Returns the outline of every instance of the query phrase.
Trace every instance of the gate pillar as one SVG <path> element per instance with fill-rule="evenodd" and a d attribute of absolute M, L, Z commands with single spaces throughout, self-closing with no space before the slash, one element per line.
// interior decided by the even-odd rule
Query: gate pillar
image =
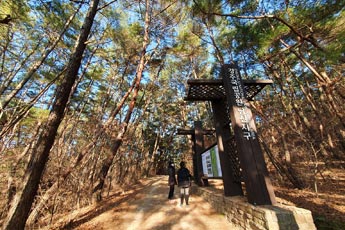
<path fill-rule="evenodd" d="M 245 92 L 242 80 L 237 66 L 232 64 L 222 65 L 220 76 L 222 77 L 225 91 L 230 110 L 231 124 L 233 129 L 242 170 L 246 187 L 248 201 L 253 204 L 262 205 L 270 205 L 276 203 L 275 197 L 266 166 L 261 148 L 259 142 L 253 115 L 249 107 L 249 104 L 245 96 Z"/>
<path fill-rule="evenodd" d="M 204 146 L 204 133 L 202 127 L 202 122 L 200 121 L 194 121 L 194 127 L 195 133 L 194 138 L 194 145 L 195 167 L 194 172 L 195 182 L 200 186 L 208 186 L 208 180 L 203 178 L 202 158 L 202 154 L 205 149 Z"/>
<path fill-rule="evenodd" d="M 243 195 L 241 183 L 241 177 L 239 174 L 239 162 L 234 159 L 235 157 L 229 155 L 235 150 L 230 148 L 233 141 L 232 136 L 230 132 L 230 122 L 228 117 L 226 108 L 228 107 L 225 100 L 213 100 L 212 103 L 213 112 L 215 123 L 216 135 L 218 147 L 220 162 L 222 173 L 224 192 L 224 196 L 232 196 Z"/>

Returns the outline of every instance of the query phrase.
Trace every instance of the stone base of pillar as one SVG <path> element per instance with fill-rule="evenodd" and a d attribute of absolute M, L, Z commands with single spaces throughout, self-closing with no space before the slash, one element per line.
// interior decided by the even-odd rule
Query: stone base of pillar
<path fill-rule="evenodd" d="M 248 230 L 276 230 L 289 229 L 293 230 L 301 229 L 316 230 L 312 216 L 311 211 L 293 206 L 289 206 L 278 203 L 274 206 L 268 205 L 255 206 L 247 202 L 246 197 L 242 196 L 230 197 L 226 197 L 222 194 L 217 193 L 206 188 L 192 186 L 192 193 L 202 196 L 205 201 L 209 202 L 216 211 L 225 215 L 229 222 L 233 225 L 233 229 L 239 230 L 243 229 Z"/>

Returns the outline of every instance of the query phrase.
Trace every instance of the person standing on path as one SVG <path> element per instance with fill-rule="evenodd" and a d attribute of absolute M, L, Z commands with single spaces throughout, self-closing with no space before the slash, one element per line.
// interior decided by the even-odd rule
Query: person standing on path
<path fill-rule="evenodd" d="M 168 172 L 168 176 L 169 192 L 168 199 L 171 200 L 173 199 L 174 193 L 174 188 L 177 183 L 175 173 L 175 167 L 173 162 L 171 161 L 169 161 Z"/>
<path fill-rule="evenodd" d="M 185 163 L 186 162 L 181 161 L 180 166 L 180 168 L 177 173 L 178 186 L 180 189 L 180 205 L 182 206 L 185 199 L 186 206 L 187 205 L 189 205 L 189 191 L 191 184 L 191 176 L 190 171 L 186 168 Z"/>

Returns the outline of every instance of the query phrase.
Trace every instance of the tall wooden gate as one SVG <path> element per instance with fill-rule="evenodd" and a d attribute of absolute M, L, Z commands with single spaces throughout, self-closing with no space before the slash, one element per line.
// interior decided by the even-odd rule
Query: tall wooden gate
<path fill-rule="evenodd" d="M 232 64 L 222 65 L 220 76 L 221 74 L 221 79 L 214 80 L 196 79 L 188 80 L 188 89 L 185 101 L 211 101 L 213 109 L 217 140 L 223 177 L 224 189 L 225 196 L 232 196 L 243 195 L 241 181 L 244 181 L 247 198 L 250 203 L 258 205 L 270 205 L 276 203 L 274 192 L 270 180 L 260 145 L 258 140 L 256 128 L 253 115 L 249 107 L 248 101 L 253 100 L 254 96 L 262 90 L 267 85 L 273 82 L 269 80 L 242 80 L 237 66 Z M 201 167 L 200 156 L 195 158 L 200 160 L 195 163 L 197 168 Z M 202 169 L 196 169 L 198 173 Z"/>

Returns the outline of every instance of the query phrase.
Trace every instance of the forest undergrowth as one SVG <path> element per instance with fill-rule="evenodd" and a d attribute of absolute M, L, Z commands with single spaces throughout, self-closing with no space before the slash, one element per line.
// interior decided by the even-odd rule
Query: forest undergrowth
<path fill-rule="evenodd" d="M 283 180 L 278 175 L 271 171 L 271 175 L 275 188 L 275 193 L 278 198 L 278 202 L 303 208 L 310 210 L 312 213 L 314 221 L 318 229 L 345 229 L 345 172 L 344 168 L 345 166 L 344 162 L 334 162 L 328 165 L 321 164 L 320 172 L 315 176 L 316 180 L 312 179 L 315 175 L 308 174 L 310 166 L 307 162 L 302 162 L 295 164 L 295 168 L 298 168 L 299 173 L 303 178 L 307 185 L 305 189 L 300 190 L 291 188 L 291 185 L 282 182 Z"/>
<path fill-rule="evenodd" d="M 322 172 L 319 172 L 315 180 L 311 180 L 315 175 L 308 175 L 310 165 L 305 162 L 300 162 L 294 165 L 302 176 L 307 185 L 305 189 L 295 189 L 276 173 L 274 169 L 269 166 L 270 175 L 273 183 L 276 197 L 278 202 L 285 205 L 289 205 L 310 210 L 313 216 L 314 222 L 318 230 L 332 230 L 345 229 L 345 177 L 344 162 L 336 162 L 329 165 L 321 165 Z M 75 223 L 82 219 L 88 213 L 95 213 L 100 216 L 105 209 L 114 208 L 121 203 L 125 202 L 133 197 L 139 192 L 143 186 L 147 185 L 149 180 L 143 179 L 131 185 L 128 184 L 122 187 L 114 186 L 105 198 L 100 204 L 88 206 L 75 211 L 71 214 L 70 212 L 63 213 L 54 218 L 56 223 L 49 223 L 55 226 L 69 226 L 69 222 Z M 210 188 L 215 190 L 215 192 L 222 192 L 222 180 L 210 180 Z M 50 220 L 45 219 L 41 223 L 42 226 Z"/>

